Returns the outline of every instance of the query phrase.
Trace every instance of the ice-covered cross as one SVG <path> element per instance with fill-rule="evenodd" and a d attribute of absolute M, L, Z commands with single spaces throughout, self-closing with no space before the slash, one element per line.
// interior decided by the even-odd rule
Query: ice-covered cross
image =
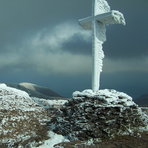
<path fill-rule="evenodd" d="M 125 20 L 123 14 L 118 11 L 112 10 L 110 8 L 106 0 L 91 0 L 93 1 L 92 16 L 82 19 L 79 20 L 80 25 L 85 29 L 88 30 L 92 30 L 92 51 L 93 61 L 92 80 L 92 90 L 95 91 L 99 90 L 100 84 L 100 73 L 102 72 L 102 68 L 103 64 L 104 53 L 102 49 L 102 45 L 106 40 L 106 25 L 111 24 L 121 24 L 125 25 Z"/>

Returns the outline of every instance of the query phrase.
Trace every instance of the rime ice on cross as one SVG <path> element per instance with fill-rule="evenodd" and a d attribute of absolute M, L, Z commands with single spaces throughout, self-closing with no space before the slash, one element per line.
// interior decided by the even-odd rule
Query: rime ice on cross
<path fill-rule="evenodd" d="M 92 81 L 92 90 L 95 91 L 99 90 L 100 84 L 100 73 L 102 72 L 102 68 L 103 64 L 104 53 L 102 49 L 102 45 L 106 40 L 106 25 L 111 24 L 121 24 L 125 25 L 125 20 L 123 14 L 118 11 L 112 10 L 110 8 L 106 0 L 92 0 L 93 2 L 92 16 L 79 20 L 80 25 L 85 29 L 88 30 L 92 30 L 92 50 L 93 62 Z"/>

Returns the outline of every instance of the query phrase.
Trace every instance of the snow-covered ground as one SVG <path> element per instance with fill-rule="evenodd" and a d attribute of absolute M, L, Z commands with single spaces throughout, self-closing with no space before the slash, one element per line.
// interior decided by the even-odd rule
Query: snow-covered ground
<path fill-rule="evenodd" d="M 45 148 L 45 146 L 49 148 L 52 148 L 54 144 L 58 144 L 59 142 L 63 142 L 67 140 L 61 135 L 58 135 L 50 131 L 48 133 L 47 129 L 46 122 L 50 121 L 50 117 L 47 112 L 46 107 L 47 109 L 54 105 L 61 105 L 65 103 L 67 101 L 63 100 L 48 100 L 37 98 L 31 98 L 26 92 L 13 88 L 9 87 L 5 84 L 0 84 L 0 134 L 0 147 L 4 147 L 1 144 L 7 144 L 9 148 L 10 147 L 13 148 L 13 145 L 20 143 L 17 147 L 24 147 L 21 145 L 27 141 L 28 141 L 27 145 L 36 145 L 36 142 L 32 141 L 32 139 L 40 139 L 41 143 L 46 139 L 48 139 L 40 147 Z"/>

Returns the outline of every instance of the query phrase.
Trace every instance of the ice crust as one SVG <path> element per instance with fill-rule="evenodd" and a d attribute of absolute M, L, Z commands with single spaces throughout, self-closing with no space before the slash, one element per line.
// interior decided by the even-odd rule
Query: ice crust
<path fill-rule="evenodd" d="M 106 0 L 95 0 L 96 3 L 95 12 L 96 15 L 108 12 L 110 11 L 110 7 L 107 2 Z"/>
<path fill-rule="evenodd" d="M 112 14 L 115 21 L 114 25 L 115 24 L 119 24 L 126 25 L 125 19 L 123 14 L 120 12 L 116 10 L 112 10 Z"/>
<path fill-rule="evenodd" d="M 83 91 L 82 92 L 78 91 L 75 91 L 73 94 L 73 99 L 79 99 L 85 97 L 91 98 L 95 98 L 103 100 L 106 102 L 104 105 L 112 106 L 116 105 L 121 106 L 125 105 L 123 106 L 133 106 L 133 105 L 137 106 L 132 100 L 132 98 L 126 94 L 122 92 L 119 92 L 115 90 L 111 89 L 112 90 L 107 89 L 103 90 L 99 90 L 95 92 L 93 90 L 89 89 Z"/>

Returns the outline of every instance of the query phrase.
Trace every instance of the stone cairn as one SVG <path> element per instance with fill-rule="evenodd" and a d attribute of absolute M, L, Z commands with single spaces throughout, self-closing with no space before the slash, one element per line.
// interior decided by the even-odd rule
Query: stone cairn
<path fill-rule="evenodd" d="M 71 140 L 81 140 L 100 139 L 104 139 L 124 135 L 132 135 L 141 131 L 141 129 L 146 130 L 148 121 L 148 116 L 142 112 L 140 108 L 133 102 L 131 97 L 130 97 L 124 93 L 118 92 L 114 90 L 109 90 L 100 90 L 94 93 L 92 90 L 86 90 L 82 92 L 78 92 L 78 91 L 73 93 L 73 99 L 69 100 L 60 110 L 56 112 L 53 118 L 49 124 L 53 131 L 59 134 L 66 136 Z"/>

